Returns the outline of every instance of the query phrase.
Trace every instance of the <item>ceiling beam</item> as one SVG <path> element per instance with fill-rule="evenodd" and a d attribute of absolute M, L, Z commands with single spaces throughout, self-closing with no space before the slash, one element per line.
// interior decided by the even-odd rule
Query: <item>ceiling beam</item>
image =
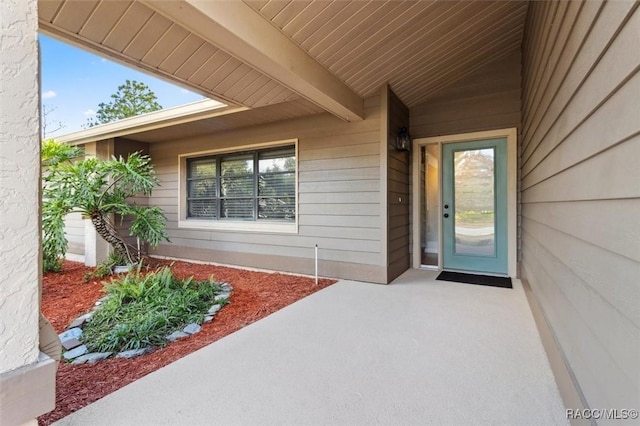
<path fill-rule="evenodd" d="M 362 98 L 250 7 L 243 2 L 237 1 L 185 0 L 163 1 L 142 0 L 147 6 L 191 31 L 210 43 L 249 65 L 329 112 L 347 121 L 356 121 L 364 118 L 364 103 Z"/>

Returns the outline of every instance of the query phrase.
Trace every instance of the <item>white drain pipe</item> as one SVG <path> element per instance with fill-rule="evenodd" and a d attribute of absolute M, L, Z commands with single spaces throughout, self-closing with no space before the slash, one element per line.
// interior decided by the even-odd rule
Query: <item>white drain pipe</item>
<path fill-rule="evenodd" d="M 316 243 L 315 248 L 315 284 L 318 285 L 318 246 Z"/>

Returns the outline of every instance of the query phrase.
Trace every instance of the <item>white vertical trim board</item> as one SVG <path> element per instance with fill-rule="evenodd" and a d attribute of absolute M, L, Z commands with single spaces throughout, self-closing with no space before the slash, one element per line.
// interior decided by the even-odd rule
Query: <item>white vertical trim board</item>
<path fill-rule="evenodd" d="M 507 185 L 508 189 L 507 200 L 508 215 L 507 222 L 508 248 L 508 274 L 512 277 L 517 277 L 517 149 L 517 128 L 511 128 L 433 137 L 421 138 L 413 140 L 412 152 L 417 152 L 421 146 L 432 144 L 441 144 L 497 138 L 507 138 L 507 158 L 508 180 Z M 420 231 L 419 226 L 414 226 L 413 233 L 413 268 L 420 268 Z M 418 200 L 420 196 L 419 187 L 416 183 L 421 178 L 419 174 L 419 156 L 414 154 L 412 178 L 414 183 L 413 188 L 413 199 Z M 414 202 L 412 212 L 414 224 L 419 224 L 420 212 L 420 203 Z M 442 224 L 440 219 L 440 254 L 442 251 Z M 441 196 L 442 177 L 439 181 L 439 188 Z M 442 268 L 440 256 L 439 268 Z M 442 166 L 439 171 L 442 173 Z"/>

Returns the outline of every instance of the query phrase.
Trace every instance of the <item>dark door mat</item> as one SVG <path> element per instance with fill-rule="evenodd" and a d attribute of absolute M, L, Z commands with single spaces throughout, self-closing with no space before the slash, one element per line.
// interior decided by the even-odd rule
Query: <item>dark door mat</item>
<path fill-rule="evenodd" d="M 438 280 L 455 282 L 473 284 L 507 288 L 512 288 L 511 277 L 501 277 L 454 272 L 446 271 L 442 271 L 436 279 Z"/>

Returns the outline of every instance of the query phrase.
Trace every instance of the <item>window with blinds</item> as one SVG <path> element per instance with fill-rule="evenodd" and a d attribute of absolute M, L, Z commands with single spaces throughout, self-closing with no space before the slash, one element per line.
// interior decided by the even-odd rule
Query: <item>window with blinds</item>
<path fill-rule="evenodd" d="M 295 187 L 296 175 L 295 146 L 275 148 L 197 158 L 187 160 L 187 218 L 213 220 L 271 221 L 288 222 L 295 222 Z"/>

